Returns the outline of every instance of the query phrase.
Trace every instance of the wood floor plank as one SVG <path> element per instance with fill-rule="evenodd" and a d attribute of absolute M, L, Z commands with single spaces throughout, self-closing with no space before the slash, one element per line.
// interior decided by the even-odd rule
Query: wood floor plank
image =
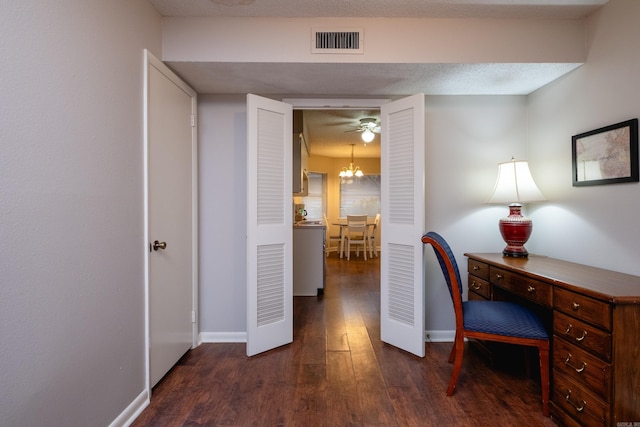
<path fill-rule="evenodd" d="M 133 427 L 154 426 L 286 426 L 299 427 L 374 426 L 506 426 L 521 425 L 546 427 L 555 425 L 552 419 L 542 417 L 539 382 L 524 373 L 489 365 L 470 347 L 465 349 L 463 367 L 455 394 L 449 398 L 445 393 L 452 367 L 447 361 L 451 343 L 426 343 L 426 357 L 420 358 L 380 341 L 379 258 L 365 260 L 354 257 L 349 261 L 332 256 L 327 259 L 327 280 L 323 297 L 294 297 L 294 343 L 248 358 L 244 343 L 203 344 L 187 353 L 153 390 L 150 404 L 133 423 Z"/>

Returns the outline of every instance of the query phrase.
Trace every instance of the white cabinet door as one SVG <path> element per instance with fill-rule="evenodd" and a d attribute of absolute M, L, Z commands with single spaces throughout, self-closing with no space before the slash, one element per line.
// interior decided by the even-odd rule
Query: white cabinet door
<path fill-rule="evenodd" d="M 424 337 L 425 313 L 423 269 L 423 246 L 421 242 L 425 222 L 424 169 L 425 159 L 424 94 L 420 94 L 384 104 L 381 108 L 381 175 L 382 179 L 381 198 L 381 228 L 383 232 L 381 238 L 381 340 L 419 356 L 424 357 L 425 342 Z"/>
<path fill-rule="evenodd" d="M 292 105 L 249 94 L 247 98 L 247 326 L 247 355 L 251 356 L 291 342 L 293 337 L 292 254 Z"/>

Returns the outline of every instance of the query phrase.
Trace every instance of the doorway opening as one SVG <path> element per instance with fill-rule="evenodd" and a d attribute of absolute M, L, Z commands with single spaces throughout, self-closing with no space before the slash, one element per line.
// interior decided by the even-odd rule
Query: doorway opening
<path fill-rule="evenodd" d="M 294 197 L 294 203 L 303 203 L 311 221 L 323 221 L 325 215 L 329 223 L 327 236 L 337 234 L 339 226 L 331 225 L 343 221 L 347 215 L 367 215 L 373 223 L 381 211 L 380 198 L 381 154 L 380 143 L 380 108 L 376 106 L 354 108 L 346 107 L 347 103 L 341 100 L 334 103 L 342 107 L 324 107 L 320 109 L 297 106 L 293 100 L 286 100 L 293 104 L 294 110 L 302 113 L 303 120 L 302 133 L 308 151 L 307 170 L 309 178 L 309 192 L 306 196 Z M 363 171 L 363 176 L 340 177 L 341 172 L 349 168 Z M 380 242 L 380 228 L 377 226 L 375 242 Z M 364 133 L 370 128 L 373 138 L 364 138 Z M 328 256 L 340 256 L 340 251 L 332 251 Z M 320 188 L 323 194 L 317 194 Z M 376 256 L 379 251 L 373 251 Z"/>
<path fill-rule="evenodd" d="M 424 231 L 424 219 L 425 103 L 424 94 L 417 94 L 368 108 L 379 108 L 384 126 L 384 143 L 381 147 L 381 171 L 384 176 L 382 182 L 381 223 L 382 233 L 380 265 L 381 337 L 385 342 L 420 356 L 424 356 L 424 325 L 423 246 L 416 236 Z M 247 148 L 248 154 L 247 183 L 248 204 L 247 251 L 247 354 L 249 356 L 292 342 L 291 286 L 287 276 L 292 264 L 290 221 L 282 221 L 282 213 L 292 211 L 283 204 L 292 206 L 290 196 L 280 191 L 279 198 L 258 198 L 266 192 L 258 190 L 258 183 L 266 190 L 275 192 L 293 185 L 273 185 L 277 180 L 258 180 L 259 176 L 279 176 L 284 165 L 284 176 L 289 177 L 292 161 L 286 158 L 260 155 L 275 152 L 291 153 L 292 110 L 302 104 L 275 101 L 255 95 L 247 94 Z M 276 287 L 277 305 L 272 304 L 271 299 L 259 298 Z M 332 109 L 347 107 L 342 103 Z M 281 137 L 274 138 L 274 129 Z"/>

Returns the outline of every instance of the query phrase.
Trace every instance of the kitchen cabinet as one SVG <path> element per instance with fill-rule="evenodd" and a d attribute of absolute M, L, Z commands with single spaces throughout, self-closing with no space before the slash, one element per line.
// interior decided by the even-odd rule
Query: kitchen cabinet
<path fill-rule="evenodd" d="M 302 110 L 293 110 L 293 130 L 292 171 L 292 190 L 294 196 L 308 196 L 308 168 L 309 148 L 307 142 L 304 137 L 302 114 Z"/>
<path fill-rule="evenodd" d="M 293 296 L 315 296 L 320 295 L 324 292 L 325 272 L 325 244 L 326 228 L 324 225 L 311 223 L 307 225 L 294 225 L 293 230 Z"/>

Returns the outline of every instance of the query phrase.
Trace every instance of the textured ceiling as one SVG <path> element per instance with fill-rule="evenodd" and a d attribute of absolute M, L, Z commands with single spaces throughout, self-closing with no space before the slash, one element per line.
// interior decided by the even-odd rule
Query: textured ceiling
<path fill-rule="evenodd" d="M 565 63 L 437 64 L 315 63 L 227 63 L 173 62 L 169 61 L 168 65 L 181 76 L 199 93 L 216 93 L 233 94 L 254 93 L 262 95 L 317 96 L 333 95 L 350 96 L 374 96 L 407 95 L 422 93 L 429 95 L 526 95 L 580 66 L 580 63 Z"/>
<path fill-rule="evenodd" d="M 355 97 L 370 96 L 383 97 L 424 93 L 428 95 L 521 95 L 528 94 L 582 65 L 577 63 L 513 64 L 438 64 L 274 63 L 235 63 L 169 62 L 167 64 L 200 93 L 283 95 L 290 97 Z M 468 18 L 568 19 L 582 18 L 601 7 L 608 0 L 148 0 L 164 16 L 201 17 L 381 17 Z M 349 157 L 351 144 L 356 142 L 356 157 L 379 157 L 379 136 L 365 147 L 354 130 L 362 117 L 379 117 L 377 111 L 343 110 L 337 111 L 326 110 L 322 111 L 304 111 L 312 154 L 333 157 Z"/>
<path fill-rule="evenodd" d="M 361 133 L 356 131 L 362 118 L 373 118 L 380 122 L 380 110 L 372 110 L 344 109 L 342 110 L 304 110 L 303 115 L 308 137 L 311 143 L 310 149 L 312 155 L 339 158 L 348 158 L 351 154 L 351 145 L 355 143 L 354 154 L 355 158 L 380 158 L 380 134 L 375 134 L 374 140 L 366 145 L 361 138 Z"/>
<path fill-rule="evenodd" d="M 570 19 L 584 17 L 604 4 L 608 0 L 149 0 L 163 16 L 205 16 L 228 17 L 423 17 L 446 18 L 566 18 Z"/>

